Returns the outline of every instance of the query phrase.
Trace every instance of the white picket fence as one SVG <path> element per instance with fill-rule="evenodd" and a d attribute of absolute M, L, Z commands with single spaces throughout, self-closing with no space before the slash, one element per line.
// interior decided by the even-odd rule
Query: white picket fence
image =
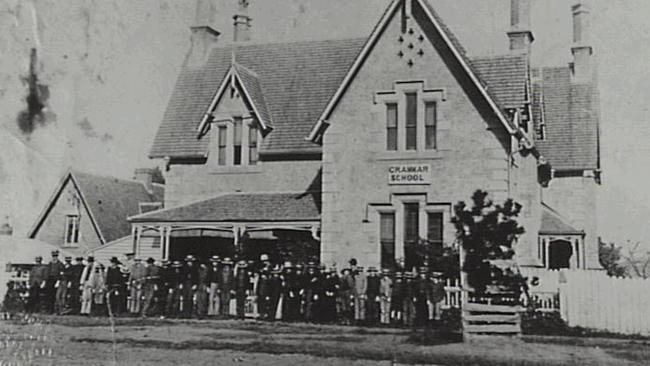
<path fill-rule="evenodd" d="M 609 277 L 604 271 L 564 271 L 560 282 L 559 301 L 561 317 L 571 326 L 577 326 L 618 333 L 650 335 L 650 280 Z"/>

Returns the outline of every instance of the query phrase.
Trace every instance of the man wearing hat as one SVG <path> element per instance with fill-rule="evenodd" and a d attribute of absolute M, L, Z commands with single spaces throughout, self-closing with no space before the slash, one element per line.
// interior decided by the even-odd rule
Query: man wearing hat
<path fill-rule="evenodd" d="M 230 311 L 230 302 L 232 293 L 234 290 L 234 276 L 233 261 L 229 257 L 225 257 L 222 261 L 218 279 L 218 293 L 220 302 L 219 307 L 219 314 L 223 316 L 229 315 Z"/>
<path fill-rule="evenodd" d="M 367 284 L 366 295 L 367 300 L 366 303 L 366 317 L 367 323 L 371 325 L 375 325 L 379 319 L 379 309 L 380 281 L 380 277 L 378 276 L 378 272 L 376 268 L 372 266 L 368 268 Z"/>
<path fill-rule="evenodd" d="M 48 264 L 48 278 L 46 286 L 46 302 L 47 312 L 51 314 L 55 312 L 56 295 L 60 286 L 63 275 L 64 267 L 63 263 L 59 259 L 59 250 L 55 250 L 51 252 L 51 260 Z"/>
<path fill-rule="evenodd" d="M 219 314 L 219 298 L 218 287 L 220 271 L 220 256 L 215 255 L 210 258 L 210 265 L 208 269 L 209 296 L 208 301 L 208 316 L 214 316 Z"/>
<path fill-rule="evenodd" d="M 282 310 L 280 300 L 282 296 L 283 288 L 283 280 L 282 273 L 278 265 L 271 270 L 270 287 L 270 304 L 268 305 L 269 311 L 269 320 L 281 319 Z"/>
<path fill-rule="evenodd" d="M 414 279 L 415 275 L 411 272 L 406 272 L 404 277 L 405 277 L 403 288 L 402 304 L 403 318 L 403 324 L 409 326 L 413 326 L 415 318 L 415 286 Z"/>
<path fill-rule="evenodd" d="M 336 303 L 338 288 L 338 280 L 336 270 L 336 268 L 332 268 L 325 271 L 324 277 L 321 277 L 321 285 L 319 291 L 319 299 L 320 303 L 318 316 L 319 320 L 325 323 L 331 323 L 336 321 L 337 314 Z"/>
<path fill-rule="evenodd" d="M 300 284 L 295 272 L 293 265 L 289 262 L 286 262 L 284 268 L 285 272 L 284 275 L 283 302 L 282 306 L 283 310 L 282 319 L 286 321 L 295 321 L 299 320 L 300 316 L 301 297 L 300 296 Z"/>
<path fill-rule="evenodd" d="M 182 270 L 183 264 L 179 261 L 174 261 L 171 265 L 171 269 L 168 278 L 168 284 L 165 314 L 167 317 L 174 318 L 178 316 L 181 302 L 182 281 Z"/>
<path fill-rule="evenodd" d="M 255 287 L 259 318 L 262 320 L 269 320 L 271 317 L 271 298 L 272 294 L 271 287 L 272 280 L 271 279 L 271 275 L 267 267 L 263 267 L 260 272 L 256 288 Z"/>
<path fill-rule="evenodd" d="M 161 270 L 159 266 L 155 265 L 155 261 L 151 256 L 146 260 L 145 271 L 145 275 L 143 283 L 144 284 L 143 289 L 144 299 L 141 316 L 146 317 L 154 314 L 156 311 L 154 302 L 156 293 L 159 288 L 161 276 Z"/>
<path fill-rule="evenodd" d="M 390 324 L 391 301 L 393 288 L 393 282 L 390 275 L 390 270 L 386 269 L 382 269 L 382 273 L 379 286 L 380 313 L 380 320 L 381 324 Z"/>
<path fill-rule="evenodd" d="M 357 266 L 355 270 L 352 271 L 352 275 L 354 280 L 354 305 L 355 321 L 358 323 L 363 323 L 365 320 L 367 281 L 367 277 L 362 266 Z"/>
<path fill-rule="evenodd" d="M 122 308 L 121 304 L 124 302 L 123 284 L 124 280 L 119 266 L 120 263 L 116 256 L 110 259 L 110 264 L 106 272 L 106 281 L 108 306 L 107 307 L 110 312 L 114 317 L 120 314 Z"/>
<path fill-rule="evenodd" d="M 248 265 L 246 261 L 242 260 L 238 262 L 236 267 L 235 282 L 236 314 L 239 319 L 244 319 L 245 315 L 245 306 L 247 298 L 247 293 L 250 283 L 250 279 L 248 271 Z"/>
<path fill-rule="evenodd" d="M 308 265 L 303 288 L 305 305 L 304 317 L 306 321 L 311 322 L 315 321 L 317 315 L 320 315 L 319 303 L 322 298 L 321 289 L 321 275 L 316 270 L 316 264 L 311 261 Z M 300 277 L 300 274 L 296 275 Z"/>
<path fill-rule="evenodd" d="M 140 258 L 136 257 L 129 270 L 129 276 L 128 281 L 130 301 L 128 312 L 133 315 L 139 315 L 142 307 L 143 287 L 146 275 L 146 268 L 142 263 Z"/>
<path fill-rule="evenodd" d="M 35 265 L 30 269 L 29 286 L 28 311 L 31 312 L 38 312 L 45 290 L 49 272 L 48 267 L 42 264 L 42 257 L 38 255 L 35 259 Z"/>
<path fill-rule="evenodd" d="M 194 310 L 194 295 L 198 285 L 198 266 L 196 265 L 194 256 L 188 255 L 185 259 L 185 264 L 182 273 L 182 294 L 183 300 L 181 305 L 182 309 L 181 313 L 184 318 L 191 318 Z"/>
<path fill-rule="evenodd" d="M 350 324 L 354 315 L 352 310 L 354 301 L 354 280 L 352 276 L 350 268 L 344 268 L 341 272 L 341 276 L 339 280 L 339 306 L 340 310 L 339 312 L 342 318 L 344 324 Z"/>
<path fill-rule="evenodd" d="M 72 269 L 71 256 L 65 256 L 64 261 L 63 268 L 61 278 L 56 289 L 55 303 L 54 310 L 56 314 L 63 314 L 67 307 L 67 300 L 70 289 L 73 274 Z"/>
<path fill-rule="evenodd" d="M 428 296 L 430 281 L 428 274 L 428 268 L 424 267 L 419 268 L 418 276 L 414 282 L 414 294 L 415 316 L 415 325 L 422 326 L 426 324 L 428 320 Z"/>

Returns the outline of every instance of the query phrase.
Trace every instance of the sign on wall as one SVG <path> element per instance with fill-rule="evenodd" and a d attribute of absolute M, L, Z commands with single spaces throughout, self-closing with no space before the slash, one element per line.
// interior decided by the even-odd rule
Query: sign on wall
<path fill-rule="evenodd" d="M 392 165 L 388 167 L 388 179 L 390 185 L 408 185 L 427 184 L 431 184 L 431 167 L 427 164 L 402 164 L 398 165 Z"/>

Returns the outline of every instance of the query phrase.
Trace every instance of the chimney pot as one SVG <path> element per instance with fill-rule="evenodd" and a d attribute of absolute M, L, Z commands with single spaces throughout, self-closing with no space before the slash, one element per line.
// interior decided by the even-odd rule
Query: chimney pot
<path fill-rule="evenodd" d="M 587 4 L 580 2 L 572 6 L 573 24 L 573 46 L 570 48 L 573 56 L 573 71 L 574 81 L 579 82 L 586 82 L 591 81 L 593 76 L 592 59 L 593 49 L 590 43 L 591 33 L 590 14 L 590 10 Z"/>
<path fill-rule="evenodd" d="M 511 29 L 507 34 L 510 41 L 510 50 L 514 52 L 524 52 L 529 54 L 531 49 L 531 45 L 534 39 L 530 24 L 530 0 L 511 0 L 511 20 L 510 18 Z"/>
<path fill-rule="evenodd" d="M 250 0 L 239 0 L 238 14 L 233 16 L 234 24 L 234 29 L 233 38 L 234 42 L 243 42 L 250 41 L 251 37 L 251 26 L 252 18 L 248 14 L 248 8 L 250 4 Z"/>

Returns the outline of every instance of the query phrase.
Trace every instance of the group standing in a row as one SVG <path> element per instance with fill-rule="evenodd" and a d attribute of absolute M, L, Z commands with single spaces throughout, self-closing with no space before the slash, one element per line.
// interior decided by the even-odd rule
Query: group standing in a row
<path fill-rule="evenodd" d="M 227 257 L 213 256 L 208 263 L 200 263 L 191 255 L 186 257 L 184 262 L 177 261 L 157 263 L 152 257 L 144 262 L 130 253 L 124 265 L 114 256 L 107 268 L 90 257 L 84 259 L 66 257 L 64 262 L 60 262 L 56 250 L 52 255 L 52 261 L 45 266 L 39 256 L 30 273 L 27 311 L 65 314 L 102 314 L 197 318 L 212 316 L 235 316 L 241 318 L 252 314 L 264 320 L 304 321 L 322 323 L 421 325 L 440 318 L 442 303 L 445 297 L 445 287 L 440 275 L 423 266 L 418 271 L 398 272 L 370 267 L 365 270 L 353 259 L 341 271 L 311 262 L 303 265 L 286 262 L 281 265 L 271 263 L 267 255 L 262 255 L 259 261 L 234 261 Z"/>

